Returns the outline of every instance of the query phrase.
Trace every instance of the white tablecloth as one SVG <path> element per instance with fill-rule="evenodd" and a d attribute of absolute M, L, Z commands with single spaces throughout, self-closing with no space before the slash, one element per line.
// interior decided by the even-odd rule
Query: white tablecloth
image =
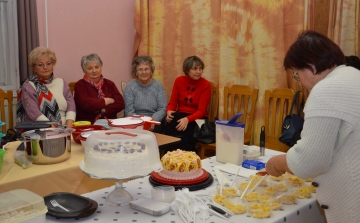
<path fill-rule="evenodd" d="M 105 199 L 108 194 L 113 191 L 114 187 L 109 187 L 82 195 L 98 202 L 98 209 L 94 214 L 86 218 L 74 219 L 59 219 L 49 216 L 46 217 L 46 222 L 99 222 L 103 223 L 108 222 L 121 222 L 126 223 L 130 222 L 147 223 L 181 223 L 183 222 L 180 217 L 171 211 L 161 216 L 153 216 L 133 209 L 128 206 L 122 207 L 117 207 L 107 206 L 105 203 Z M 308 199 L 298 199 L 296 204 L 290 205 L 283 205 L 282 209 L 277 211 L 273 211 L 271 217 L 266 219 L 253 219 L 249 214 L 236 215 L 232 216 L 228 222 L 215 216 L 209 216 L 211 217 L 204 222 L 208 223 L 237 223 L 241 222 L 246 223 L 264 222 L 289 223 L 319 223 L 326 222 L 325 218 L 317 204 L 314 193 L 312 197 Z M 136 199 L 144 197 L 151 198 L 151 190 L 152 186 L 149 182 L 149 177 L 139 178 L 123 184 L 128 192 Z M 202 163 L 204 168 L 214 177 L 214 181 L 211 186 L 205 189 L 193 192 L 196 193 L 207 193 L 215 190 L 215 188 L 217 181 L 214 170 L 214 166 L 221 165 L 223 164 L 216 162 L 216 157 L 212 157 L 203 160 Z M 260 157 L 260 160 L 266 162 L 270 156 L 280 154 L 276 151 L 266 150 L 266 157 Z M 224 174 L 230 179 L 232 179 L 234 175 L 230 174 Z M 198 218 L 197 222 L 202 223 L 203 221 Z"/>

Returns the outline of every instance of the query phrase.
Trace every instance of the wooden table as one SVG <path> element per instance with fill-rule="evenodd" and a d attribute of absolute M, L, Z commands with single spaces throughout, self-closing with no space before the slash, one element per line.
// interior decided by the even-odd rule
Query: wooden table
<path fill-rule="evenodd" d="M 13 154 L 19 146 L 21 142 L 11 142 L 6 148 L 8 154 L 4 156 L 4 159 L 2 169 L 0 173 L 0 193 L 16 189 L 27 189 L 41 196 L 43 196 L 55 192 L 69 192 L 78 194 L 82 194 L 96 190 L 114 185 L 114 180 L 100 180 L 91 178 L 84 174 L 78 166 L 84 157 L 84 150 L 81 145 L 72 141 L 71 148 L 71 155 L 69 159 L 60 163 L 48 165 L 40 165 L 34 164 L 26 170 L 14 163 Z M 169 148 L 169 146 L 173 146 L 181 140 L 175 137 L 158 134 L 154 133 L 158 142 L 159 148 Z"/>

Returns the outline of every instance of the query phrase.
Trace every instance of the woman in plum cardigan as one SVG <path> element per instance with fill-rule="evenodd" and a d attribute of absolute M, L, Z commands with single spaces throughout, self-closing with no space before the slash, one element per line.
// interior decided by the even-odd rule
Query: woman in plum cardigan
<path fill-rule="evenodd" d="M 125 106 L 123 98 L 116 86 L 113 82 L 102 77 L 102 67 L 103 63 L 97 54 L 90 54 L 81 58 L 81 65 L 84 72 L 84 77 L 75 84 L 75 93 L 74 97 L 76 105 L 76 110 L 77 114 L 76 121 L 89 121 L 93 124 L 97 119 L 105 117 L 111 119 L 117 118 L 117 113 L 123 110 Z"/>

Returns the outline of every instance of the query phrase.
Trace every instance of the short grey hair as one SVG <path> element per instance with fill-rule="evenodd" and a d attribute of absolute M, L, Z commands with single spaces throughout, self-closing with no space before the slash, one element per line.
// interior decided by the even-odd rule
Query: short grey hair
<path fill-rule="evenodd" d="M 85 72 L 86 67 L 88 63 L 93 62 L 97 63 L 98 64 L 102 67 L 103 65 L 103 63 L 100 57 L 96 54 L 88 54 L 90 55 L 83 56 L 81 60 L 81 66 L 84 72 Z"/>
<path fill-rule="evenodd" d="M 132 63 L 132 67 L 131 68 L 132 74 L 135 74 L 136 72 L 137 66 L 143 63 L 148 64 L 150 66 L 152 73 L 154 73 L 155 67 L 155 66 L 151 57 L 146 55 L 142 55 L 144 56 L 139 56 L 134 59 Z"/>

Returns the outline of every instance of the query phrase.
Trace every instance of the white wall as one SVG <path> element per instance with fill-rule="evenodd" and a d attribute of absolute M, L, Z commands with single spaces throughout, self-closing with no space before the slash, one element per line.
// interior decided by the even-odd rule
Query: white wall
<path fill-rule="evenodd" d="M 120 82 L 131 79 L 131 68 L 134 31 L 133 21 L 135 0 L 37 0 L 38 17 L 40 41 L 40 46 L 46 46 L 55 51 L 58 61 L 55 67 L 54 73 L 56 77 L 62 77 L 68 82 L 72 82 L 77 81 L 83 77 L 83 73 L 80 64 L 81 57 L 90 53 L 97 53 L 101 58 L 103 62 L 103 73 L 104 77 L 114 81 L 121 92 Z"/>

